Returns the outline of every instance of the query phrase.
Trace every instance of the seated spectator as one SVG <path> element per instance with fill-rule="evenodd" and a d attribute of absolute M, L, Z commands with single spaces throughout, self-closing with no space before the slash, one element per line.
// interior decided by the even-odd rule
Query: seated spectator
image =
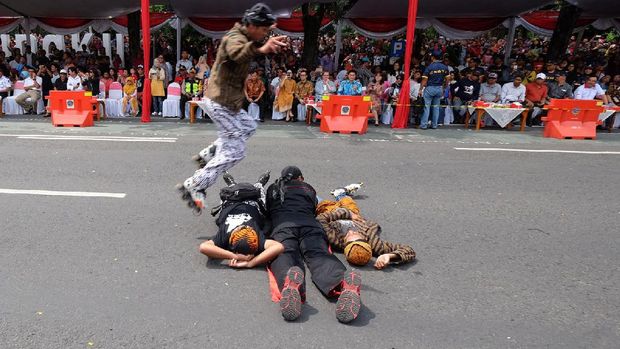
<path fill-rule="evenodd" d="M 556 66 L 555 62 L 551 61 L 550 61 L 546 63 L 546 68 L 544 72 L 546 76 L 546 82 L 549 87 L 549 84 L 556 81 L 558 76 L 559 72 L 556 68 Z"/>
<path fill-rule="evenodd" d="M 260 102 L 266 90 L 263 80 L 259 79 L 258 73 L 256 70 L 251 73 L 250 78 L 246 80 L 244 92 L 245 92 L 246 102 L 244 106 L 244 109 L 248 110 L 248 108 L 251 103 L 255 103 L 260 106 Z M 261 113 L 259 110 L 259 117 L 261 121 L 265 121 L 264 120 L 261 115 Z"/>
<path fill-rule="evenodd" d="M 614 76 L 612 81 L 609 86 L 607 93 L 610 102 L 614 104 L 616 106 L 620 106 L 620 74 Z"/>
<path fill-rule="evenodd" d="M 54 84 L 54 90 L 62 91 L 66 91 L 67 89 L 67 85 L 68 79 L 67 72 L 65 69 L 61 69 L 59 75 L 59 77 Z"/>
<path fill-rule="evenodd" d="M 4 75 L 4 71 L 0 68 L 0 97 L 3 99 L 7 98 L 9 94 L 9 92 L 12 88 L 12 84 L 9 78 Z M 0 102 L 1 104 L 1 99 Z"/>
<path fill-rule="evenodd" d="M 105 89 L 105 97 L 107 98 L 109 94 L 110 87 L 111 85 L 114 81 L 110 75 L 109 71 L 104 71 L 102 78 L 101 77 L 100 81 L 103 82 Z"/>
<path fill-rule="evenodd" d="M 24 84 L 24 88 L 25 92 L 16 97 L 16 103 L 21 106 L 22 106 L 26 114 L 36 114 L 36 109 L 38 102 L 41 98 L 42 90 L 42 86 L 43 82 L 41 77 L 37 75 L 36 69 L 33 67 L 26 67 L 29 74 L 29 77 L 25 79 Z"/>
<path fill-rule="evenodd" d="M 595 76 L 590 76 L 584 84 L 578 87 L 575 91 L 574 95 L 575 99 L 582 100 L 591 100 L 598 99 L 602 100 L 604 104 L 608 104 L 608 100 L 604 90 L 600 86 L 597 81 Z"/>
<path fill-rule="evenodd" d="M 201 97 L 203 94 L 202 81 L 196 77 L 196 72 L 193 68 L 190 69 L 186 79 L 181 82 L 181 102 L 180 100 L 181 108 L 181 115 L 180 119 L 185 119 L 185 106 L 188 101 Z M 184 69 L 186 67 L 180 66 Z"/>
<path fill-rule="evenodd" d="M 497 76 L 496 79 L 497 83 L 502 84 L 512 80 L 510 80 L 510 73 L 508 69 L 503 63 L 503 62 L 502 58 L 498 57 L 497 56 L 494 60 L 494 64 L 492 65 L 487 69 L 489 74 L 493 73 Z"/>
<path fill-rule="evenodd" d="M 534 124 L 540 124 L 538 117 L 541 112 L 541 110 L 548 101 L 548 88 L 546 84 L 546 75 L 543 73 L 539 73 L 536 75 L 536 79 L 534 83 L 531 83 L 526 86 L 526 97 L 525 101 L 526 105 L 530 110 L 527 122 L 528 126 L 532 126 Z"/>
<path fill-rule="evenodd" d="M 188 76 L 187 69 L 186 70 L 185 66 L 181 65 L 178 70 L 176 78 L 175 78 L 174 82 L 180 84 L 178 85 L 182 85 L 184 80 L 189 77 Z"/>
<path fill-rule="evenodd" d="M 125 114 L 128 104 L 130 105 L 130 115 L 136 117 L 138 112 L 137 87 L 132 77 L 127 77 L 125 86 L 123 88 L 124 95 L 122 101 L 122 113 Z"/>
<path fill-rule="evenodd" d="M 356 96 L 360 96 L 362 93 L 362 85 L 357 79 L 356 81 L 357 74 L 355 70 L 350 70 L 347 74 L 347 80 L 342 81 L 339 86 L 338 91 L 338 95 Z"/>
<path fill-rule="evenodd" d="M 321 101 L 324 96 L 337 93 L 337 91 L 335 82 L 330 79 L 331 75 L 329 71 L 323 71 L 321 79 L 316 82 L 315 87 L 315 101 Z"/>
<path fill-rule="evenodd" d="M 453 101 L 454 111 L 459 115 L 461 120 L 463 119 L 467 111 L 467 105 L 471 104 L 474 101 L 478 100 L 480 92 L 480 83 L 478 82 L 479 76 L 479 72 L 474 68 L 470 74 L 465 78 L 460 80 L 454 87 L 453 95 L 454 95 Z"/>
<path fill-rule="evenodd" d="M 193 68 L 193 65 L 188 52 L 187 50 L 183 50 L 181 53 L 181 59 L 177 62 L 176 67 L 176 71 L 178 72 L 182 66 L 184 67 L 186 71 L 187 71 L 192 68 Z"/>
<path fill-rule="evenodd" d="M 308 74 L 306 69 L 300 69 L 299 75 L 300 81 L 296 85 L 295 94 L 294 92 L 295 99 L 293 104 L 293 110 L 296 115 L 295 121 L 299 120 L 300 116 L 301 115 L 297 115 L 299 112 L 296 107 L 300 104 L 305 107 L 306 99 L 313 95 L 314 90 L 314 86 L 312 82 L 308 80 Z M 304 120 L 306 115 L 303 115 Z"/>
<path fill-rule="evenodd" d="M 557 75 L 556 80 L 548 84 L 548 94 L 549 98 L 560 99 L 573 99 L 573 90 L 571 85 L 567 83 L 566 78 L 566 72 L 562 71 L 558 71 Z"/>
<path fill-rule="evenodd" d="M 375 77 L 368 86 L 366 92 L 371 98 L 372 104 L 371 111 L 375 120 L 375 126 L 379 126 L 380 121 L 380 117 L 382 114 L 382 112 L 387 83 L 386 81 L 386 75 L 380 73 L 375 75 Z"/>
<path fill-rule="evenodd" d="M 78 69 L 73 66 L 72 66 L 68 68 L 68 73 L 67 90 L 72 91 L 79 91 L 83 90 L 82 81 L 81 77 L 78 74 L 77 70 Z"/>
<path fill-rule="evenodd" d="M 517 75 L 512 82 L 507 83 L 503 85 L 502 90 L 501 101 L 503 104 L 518 103 L 525 103 L 526 87 L 522 83 L 523 79 L 521 75 Z"/>
<path fill-rule="evenodd" d="M 481 85 L 480 90 L 480 100 L 485 102 L 498 103 L 501 98 L 501 88 L 497 81 L 498 75 L 494 72 L 489 73 L 487 81 Z"/>

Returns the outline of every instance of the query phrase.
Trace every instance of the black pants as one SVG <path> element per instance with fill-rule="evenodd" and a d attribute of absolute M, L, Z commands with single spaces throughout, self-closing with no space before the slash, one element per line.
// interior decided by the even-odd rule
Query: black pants
<path fill-rule="evenodd" d="M 183 118 L 185 117 L 185 113 L 186 103 L 191 100 L 191 97 L 188 97 L 184 94 L 181 95 L 180 104 L 181 114 L 181 118 Z"/>
<path fill-rule="evenodd" d="M 330 253 L 328 249 L 328 243 L 323 229 L 319 227 L 296 227 L 292 228 L 284 228 L 272 234 L 272 239 L 281 242 L 285 248 L 284 252 L 275 259 L 271 264 L 271 269 L 277 281 L 280 292 L 283 287 L 288 269 L 296 265 L 305 272 L 304 261 L 307 265 L 312 275 L 312 281 L 324 296 L 329 296 L 331 291 L 340 285 L 343 279 L 346 268 L 338 258 Z M 300 293 L 305 295 L 305 279 L 304 284 L 300 287 Z"/>

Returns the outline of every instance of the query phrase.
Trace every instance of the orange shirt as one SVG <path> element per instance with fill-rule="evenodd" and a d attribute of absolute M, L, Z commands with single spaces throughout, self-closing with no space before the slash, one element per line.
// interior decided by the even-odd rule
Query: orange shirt
<path fill-rule="evenodd" d="M 534 102 L 540 102 L 547 98 L 548 89 L 546 84 L 540 85 L 534 82 L 533 82 L 526 85 L 526 92 L 525 99 Z"/>

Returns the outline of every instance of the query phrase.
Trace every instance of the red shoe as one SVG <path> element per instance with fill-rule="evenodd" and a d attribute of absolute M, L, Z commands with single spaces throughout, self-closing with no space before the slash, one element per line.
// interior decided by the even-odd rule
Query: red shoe
<path fill-rule="evenodd" d="M 348 323 L 356 319 L 361 308 L 361 298 L 360 294 L 361 280 L 359 273 L 353 271 L 345 274 L 342 284 L 342 291 L 336 304 L 336 316 L 339 322 L 344 323 Z"/>
<path fill-rule="evenodd" d="M 302 298 L 299 289 L 304 281 L 304 272 L 297 266 L 289 268 L 281 294 L 280 307 L 282 315 L 286 321 L 295 321 L 301 314 Z"/>

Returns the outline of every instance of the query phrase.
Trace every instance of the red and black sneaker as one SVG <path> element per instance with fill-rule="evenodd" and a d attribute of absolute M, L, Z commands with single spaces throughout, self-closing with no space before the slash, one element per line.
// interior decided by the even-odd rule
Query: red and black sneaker
<path fill-rule="evenodd" d="M 359 313 L 361 306 L 361 298 L 360 294 L 361 282 L 361 277 L 359 273 L 354 271 L 346 273 L 343 279 L 341 293 L 336 304 L 336 316 L 339 322 L 344 323 L 348 323 L 356 319 Z"/>
<path fill-rule="evenodd" d="M 294 266 L 288 270 L 284 285 L 281 294 L 280 307 L 282 315 L 286 321 L 295 321 L 301 314 L 302 299 L 299 288 L 303 284 L 304 278 L 304 272 L 298 267 Z"/>

